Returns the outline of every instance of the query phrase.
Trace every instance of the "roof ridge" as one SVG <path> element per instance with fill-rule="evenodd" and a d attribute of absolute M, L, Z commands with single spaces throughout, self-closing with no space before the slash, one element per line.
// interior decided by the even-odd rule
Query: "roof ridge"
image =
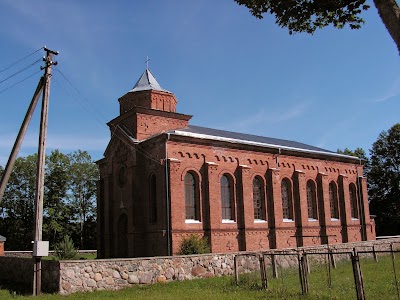
<path fill-rule="evenodd" d="M 201 134 L 224 137 L 230 139 L 261 143 L 265 144 L 265 143 L 277 146 L 297 148 L 312 151 L 320 151 L 332 154 L 336 154 L 336 152 L 300 142 L 291 140 L 277 138 L 251 134 L 212 128 L 193 125 L 189 125 L 186 129 L 179 129 L 175 131 L 186 131 Z"/>

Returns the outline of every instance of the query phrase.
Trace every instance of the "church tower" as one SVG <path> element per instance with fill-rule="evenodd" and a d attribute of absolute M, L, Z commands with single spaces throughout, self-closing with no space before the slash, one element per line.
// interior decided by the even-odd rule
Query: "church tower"
<path fill-rule="evenodd" d="M 176 107 L 177 101 L 174 95 L 170 92 L 162 88 L 152 74 L 149 69 L 146 69 L 137 82 L 133 88 L 133 89 L 119 99 L 120 105 L 120 114 L 124 113 L 136 106 L 153 109 L 172 112 L 176 112 Z"/>
<path fill-rule="evenodd" d="M 109 122 L 111 139 L 104 154 L 104 158 L 97 162 L 100 172 L 97 206 L 98 212 L 98 257 L 133 257 L 151 255 L 168 255 L 170 247 L 167 246 L 169 242 L 166 233 L 168 227 L 167 214 L 169 210 L 167 203 L 168 193 L 166 174 L 166 164 L 167 140 L 169 136 L 164 132 L 187 128 L 192 116 L 176 113 L 177 100 L 173 93 L 162 88 L 147 67 L 135 85 L 126 94 L 119 98 L 120 111 L 119 116 Z"/>
<path fill-rule="evenodd" d="M 112 131 L 113 127 L 119 125 L 129 132 L 136 140 L 143 140 L 157 134 L 170 130 L 186 128 L 191 117 L 192 116 L 176 113 L 177 100 L 173 93 L 167 90 L 163 89 L 152 74 L 149 69 L 146 69 L 132 89 L 118 100 L 120 105 L 120 116 L 108 123 Z"/>

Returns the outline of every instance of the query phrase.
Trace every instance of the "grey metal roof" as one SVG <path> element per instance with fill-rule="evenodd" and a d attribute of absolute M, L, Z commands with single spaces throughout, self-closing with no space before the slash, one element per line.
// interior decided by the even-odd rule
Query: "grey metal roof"
<path fill-rule="evenodd" d="M 288 140 L 273 138 L 241 133 L 227 131 L 203 127 L 190 125 L 184 129 L 175 130 L 168 132 L 171 134 L 183 136 L 223 141 L 233 143 L 247 144 L 257 146 L 296 151 L 327 155 L 351 159 L 358 159 L 355 157 L 341 154 L 317 147 L 298 142 Z"/>
<path fill-rule="evenodd" d="M 5 242 L 6 240 L 6 238 L 0 235 L 0 242 Z"/>
<path fill-rule="evenodd" d="M 162 88 L 150 71 L 149 69 L 146 69 L 131 91 L 128 92 L 134 92 L 148 90 L 156 90 L 170 93 L 172 93 Z"/>

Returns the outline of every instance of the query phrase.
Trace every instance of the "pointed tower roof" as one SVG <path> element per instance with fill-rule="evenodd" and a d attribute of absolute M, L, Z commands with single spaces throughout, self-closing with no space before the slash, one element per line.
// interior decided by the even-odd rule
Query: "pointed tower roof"
<path fill-rule="evenodd" d="M 154 90 L 171 93 L 170 91 L 163 89 L 152 74 L 149 69 L 146 69 L 140 78 L 135 85 L 132 90 L 128 91 L 131 92 L 143 91 L 148 90 Z"/>

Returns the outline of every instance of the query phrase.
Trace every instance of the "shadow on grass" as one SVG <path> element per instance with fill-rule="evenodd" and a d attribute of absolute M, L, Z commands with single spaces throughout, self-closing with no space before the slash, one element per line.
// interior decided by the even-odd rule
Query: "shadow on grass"
<path fill-rule="evenodd" d="M 12 282 L 4 280 L 0 280 L 0 290 L 4 290 L 8 291 L 11 295 L 21 295 L 25 296 L 28 295 L 32 295 L 32 287 L 19 283 Z"/>

